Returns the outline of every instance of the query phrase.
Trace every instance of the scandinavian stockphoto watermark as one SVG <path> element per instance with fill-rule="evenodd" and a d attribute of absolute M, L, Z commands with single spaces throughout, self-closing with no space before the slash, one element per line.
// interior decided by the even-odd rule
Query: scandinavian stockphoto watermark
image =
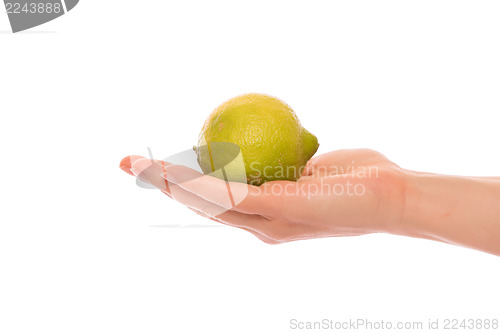
<path fill-rule="evenodd" d="M 292 166 L 263 166 L 258 162 L 252 162 L 249 167 L 251 176 L 247 179 L 249 184 L 252 185 L 254 179 L 259 179 L 263 177 L 269 179 L 280 179 L 301 178 L 306 181 L 296 182 L 290 182 L 285 184 L 269 182 L 266 186 L 261 186 L 251 193 L 258 195 L 262 194 L 273 195 L 301 196 L 310 199 L 315 196 L 362 196 L 366 194 L 366 185 L 360 180 L 368 178 L 379 178 L 379 170 L 377 166 L 357 166 L 354 160 L 348 165 L 324 165 L 314 166 L 314 176 L 303 175 L 305 166 L 298 167 Z"/>
<path fill-rule="evenodd" d="M 23 31 L 43 24 L 53 20 L 65 14 L 74 8 L 78 4 L 79 0 L 4 0 L 5 7 L 5 11 L 8 16 L 13 33 Z"/>

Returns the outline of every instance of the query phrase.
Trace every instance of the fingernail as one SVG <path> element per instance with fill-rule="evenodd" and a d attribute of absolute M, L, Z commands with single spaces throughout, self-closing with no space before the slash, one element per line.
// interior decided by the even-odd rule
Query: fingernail
<path fill-rule="evenodd" d="M 120 169 L 130 175 L 133 175 L 129 167 L 124 166 L 120 166 Z"/>

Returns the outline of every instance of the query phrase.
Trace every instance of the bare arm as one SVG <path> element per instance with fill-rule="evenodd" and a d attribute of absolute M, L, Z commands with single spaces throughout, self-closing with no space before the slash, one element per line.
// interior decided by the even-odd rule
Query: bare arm
<path fill-rule="evenodd" d="M 412 236 L 432 239 L 473 248 L 500 255 L 500 179 L 496 178 L 461 177 L 411 172 L 407 172 L 406 181 L 406 194 L 405 213 L 400 225 L 394 229 L 394 233 L 400 233 Z"/>

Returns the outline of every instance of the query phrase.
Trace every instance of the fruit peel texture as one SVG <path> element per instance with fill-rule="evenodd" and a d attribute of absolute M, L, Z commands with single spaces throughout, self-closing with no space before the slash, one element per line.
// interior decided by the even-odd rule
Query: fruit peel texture
<path fill-rule="evenodd" d="M 284 180 L 294 181 L 298 179 L 303 168 L 307 162 L 315 153 L 319 146 L 317 138 L 303 127 L 295 113 L 287 104 L 277 98 L 268 95 L 258 94 L 245 94 L 228 100 L 213 111 L 205 122 L 199 136 L 198 145 L 195 149 L 198 157 L 198 162 L 204 173 L 231 181 L 238 179 L 253 185 L 260 185 L 267 181 Z M 242 159 L 242 163 L 229 163 L 238 156 Z M 219 168 L 224 167 L 223 173 Z"/>

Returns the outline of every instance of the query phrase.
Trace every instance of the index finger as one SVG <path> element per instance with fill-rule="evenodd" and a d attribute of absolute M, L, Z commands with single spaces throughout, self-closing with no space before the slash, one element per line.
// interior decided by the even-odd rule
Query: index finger
<path fill-rule="evenodd" d="M 279 205 L 280 201 L 278 197 L 269 195 L 256 186 L 249 185 L 245 183 L 231 182 L 227 182 L 212 176 L 202 174 L 190 168 L 180 165 L 170 165 L 165 168 L 165 171 L 162 176 L 168 181 L 206 200 L 222 207 L 228 210 L 233 210 L 248 214 L 257 214 L 267 216 L 272 216 L 280 209 Z"/>

